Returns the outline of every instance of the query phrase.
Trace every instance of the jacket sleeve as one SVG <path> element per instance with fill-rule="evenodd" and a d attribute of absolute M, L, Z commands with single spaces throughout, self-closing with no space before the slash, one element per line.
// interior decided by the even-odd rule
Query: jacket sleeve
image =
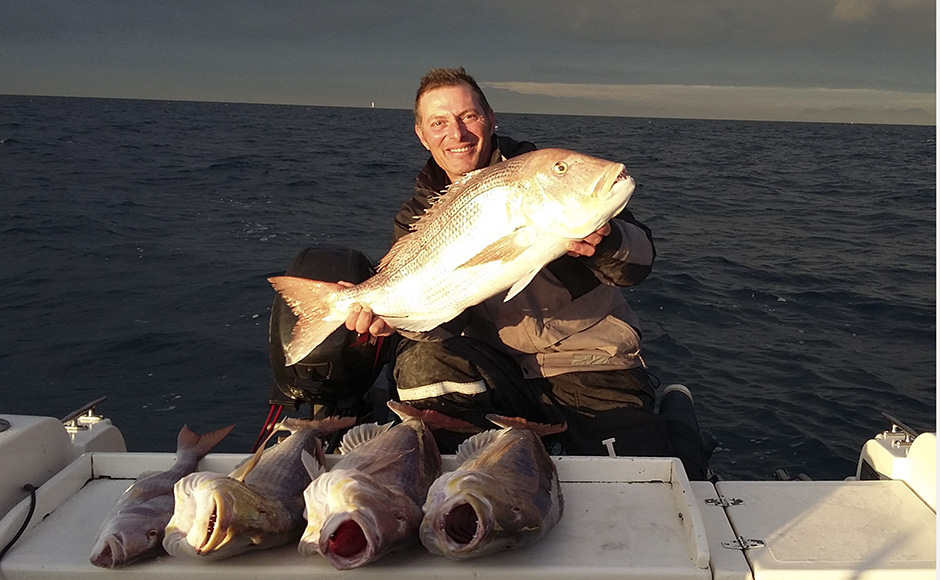
<path fill-rule="evenodd" d="M 620 286 L 632 286 L 640 283 L 650 274 L 656 254 L 650 229 L 636 219 L 630 211 L 625 209 L 620 214 L 610 221 L 611 231 L 598 245 L 594 256 L 582 258 L 584 262 L 602 282 L 609 285 Z"/>

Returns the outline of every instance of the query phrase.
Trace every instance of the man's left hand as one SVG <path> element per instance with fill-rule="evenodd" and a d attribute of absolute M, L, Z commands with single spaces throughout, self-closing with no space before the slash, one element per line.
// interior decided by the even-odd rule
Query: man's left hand
<path fill-rule="evenodd" d="M 580 241 L 569 241 L 567 247 L 567 254 L 573 257 L 584 256 L 588 257 L 593 256 L 596 250 L 596 246 L 611 232 L 611 227 L 608 221 L 598 229 Z"/>

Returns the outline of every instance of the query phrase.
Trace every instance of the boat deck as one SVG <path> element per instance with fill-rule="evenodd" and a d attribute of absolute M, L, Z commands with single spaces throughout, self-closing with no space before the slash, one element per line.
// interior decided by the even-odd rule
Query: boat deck
<path fill-rule="evenodd" d="M 566 503 L 563 519 L 547 537 L 533 546 L 473 560 L 455 562 L 427 553 L 420 544 L 353 571 L 335 571 L 324 558 L 299 555 L 294 544 L 217 561 L 198 561 L 167 556 L 122 568 L 120 577 L 161 580 L 198 577 L 232 580 L 266 577 L 285 579 L 339 578 L 476 579 L 548 580 L 553 579 L 635 578 L 673 580 L 710 579 L 786 579 L 892 578 L 910 580 L 936 577 L 936 514 L 901 481 L 789 482 L 689 482 L 677 459 L 664 458 L 555 457 Z M 116 573 L 94 567 L 88 560 L 98 527 L 118 496 L 143 472 L 169 468 L 176 458 L 173 454 L 87 452 L 39 488 L 37 509 L 29 528 L 0 562 L 0 579 L 102 578 Z M 29 499 L 19 503 L 0 523 L 0 545 L 5 545 L 25 520 Z M 200 465 L 200 469 L 226 473 L 247 456 L 238 454 L 211 454 Z M 455 467 L 453 456 L 445 456 L 445 469 Z"/>

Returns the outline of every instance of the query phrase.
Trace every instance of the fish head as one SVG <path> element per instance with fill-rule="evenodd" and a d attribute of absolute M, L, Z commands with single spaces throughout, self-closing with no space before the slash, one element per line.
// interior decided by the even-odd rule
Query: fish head
<path fill-rule="evenodd" d="M 425 515 L 420 526 L 419 535 L 421 543 L 432 553 L 454 559 L 474 558 L 489 542 L 496 524 L 490 493 L 479 493 L 495 482 L 480 473 L 456 471 L 443 476 L 432 485 L 424 509 Z"/>
<path fill-rule="evenodd" d="M 225 475 L 206 472 L 197 472 L 181 479 L 174 487 L 176 507 L 167 527 L 163 545 L 170 555 L 218 559 L 226 558 L 256 548 L 262 548 L 283 543 L 283 537 L 289 530 L 289 517 L 276 499 L 267 497 L 255 490 L 249 485 Z"/>
<path fill-rule="evenodd" d="M 562 500 L 556 484 L 550 497 L 539 499 L 532 489 L 524 489 L 516 482 L 481 472 L 458 470 L 440 478 L 430 490 L 425 508 L 425 516 L 420 528 L 420 540 L 430 552 L 455 560 L 469 559 L 532 543 L 553 527 L 560 517 Z"/>
<path fill-rule="evenodd" d="M 595 231 L 625 208 L 635 188 L 635 182 L 626 172 L 622 164 L 562 149 L 545 149 L 531 152 L 520 169 L 521 178 L 518 187 L 523 187 L 523 193 L 520 197 L 523 213 L 529 222 L 539 229 L 565 238 L 582 239 Z"/>
<path fill-rule="evenodd" d="M 376 560 L 391 551 L 417 542 L 418 529 L 423 516 L 421 508 L 403 492 L 380 484 L 369 475 L 355 469 L 340 469 L 324 473 L 308 486 L 304 494 L 308 524 L 298 546 L 299 553 L 306 555 L 321 553 L 336 569 L 345 570 L 355 568 Z"/>
<path fill-rule="evenodd" d="M 162 553 L 162 544 L 168 515 L 142 511 L 138 512 L 131 511 L 117 514 L 105 522 L 98 534 L 96 542 L 91 552 L 90 561 L 93 565 L 103 568 L 118 568 L 143 558 Z"/>

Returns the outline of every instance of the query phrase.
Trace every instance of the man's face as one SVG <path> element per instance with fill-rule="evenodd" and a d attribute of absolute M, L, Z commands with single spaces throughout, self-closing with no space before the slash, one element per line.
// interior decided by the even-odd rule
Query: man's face
<path fill-rule="evenodd" d="M 467 85 L 437 88 L 425 93 L 418 102 L 419 119 L 415 125 L 415 131 L 420 141 L 452 181 L 469 172 L 483 167 L 488 163 L 491 152 L 491 138 L 495 125 L 494 113 L 486 114 L 472 89 Z"/>

